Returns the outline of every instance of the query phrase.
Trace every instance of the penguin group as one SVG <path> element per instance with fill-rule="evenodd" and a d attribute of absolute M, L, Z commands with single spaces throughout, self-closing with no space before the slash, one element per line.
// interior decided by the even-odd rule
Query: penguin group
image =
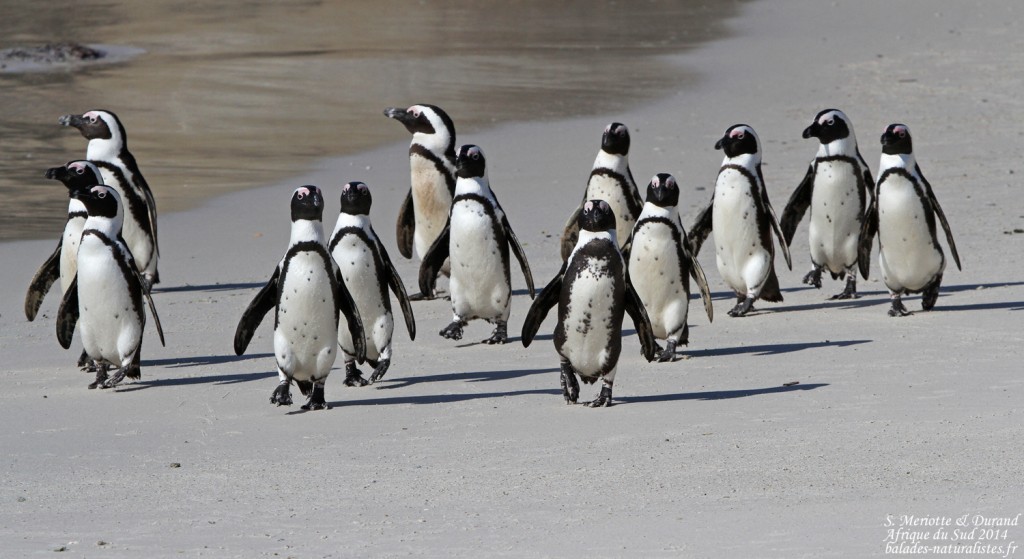
<path fill-rule="evenodd" d="M 946 263 L 936 228 L 940 225 L 954 262 L 961 267 L 950 226 L 915 157 L 908 126 L 897 123 L 884 128 L 877 182 L 860 152 L 851 119 L 834 107 L 818 112 L 801 136 L 818 140 L 817 152 L 778 218 L 771 203 L 762 168 L 763 144 L 750 124 L 731 125 L 713 146 L 724 153 L 710 200 L 687 230 L 679 213 L 680 185 L 672 173 L 653 174 L 642 197 L 629 167 L 630 131 L 618 121 L 606 126 L 579 205 L 570 213 L 559 242 L 560 270 L 537 294 L 527 255 L 489 181 L 483 148 L 469 143 L 457 147 L 454 120 L 437 105 L 419 104 L 405 108 L 387 107 L 383 115 L 402 124 L 412 136 L 408 152 L 410 187 L 397 213 L 396 240 L 402 258 L 419 257 L 418 293 L 410 295 L 371 222 L 372 189 L 362 181 L 347 182 L 338 191 L 341 209 L 330 238 L 324 231 L 325 193 L 316 185 L 302 185 L 290 193 L 290 243 L 265 284 L 242 313 L 234 337 L 235 354 L 243 355 L 265 315 L 274 310 L 273 348 L 279 379 L 269 401 L 276 406 L 291 406 L 293 383 L 307 399 L 303 410 L 328 409 L 324 384 L 341 354 L 347 386 L 360 387 L 379 383 L 392 365 L 396 299 L 410 340 L 416 340 L 413 300 L 450 299 L 453 320 L 438 335 L 460 341 L 471 320 L 481 319 L 494 326 L 485 344 L 506 344 L 512 304 L 512 255 L 517 261 L 532 302 L 524 317 L 520 342 L 529 348 L 552 308 L 558 307 L 552 340 L 560 360 L 560 383 L 566 403 L 579 402 L 580 382 L 602 384 L 588 407 L 609 407 L 622 349 L 623 321 L 628 315 L 646 361 L 672 362 L 689 339 L 689 300 L 698 293 L 709 322 L 715 318 L 710 289 L 697 255 L 711 234 L 719 277 L 737 296 L 729 317 L 749 316 L 757 301 L 782 302 L 775 245 L 791 271 L 790 249 L 801 221 L 809 214 L 808 243 L 811 267 L 801 281 L 820 290 L 824 273 L 846 282 L 833 299 L 857 298 L 857 273 L 868 279 L 874 238 L 878 236 L 879 266 L 891 300 L 890 317 L 910 315 L 902 296 L 921 292 L 923 311 L 935 306 Z M 67 349 L 78 326 L 85 349 L 78 364 L 97 374 L 90 388 L 115 386 L 125 378 L 138 378 L 147 306 L 162 344 L 163 333 L 150 292 L 159 279 L 155 200 L 127 146 L 126 130 L 113 112 L 96 110 L 60 118 L 60 124 L 77 128 L 89 142 L 86 157 L 46 171 L 46 176 L 64 183 L 70 199 L 66 224 L 56 248 L 32 279 L 25 302 L 26 318 L 33 321 L 48 290 L 59 279 L 63 295 L 56 324 L 58 342 Z M 439 289 L 438 280 L 447 279 L 447 295 Z M 364 363 L 373 369 L 366 377 L 358 367 Z"/>

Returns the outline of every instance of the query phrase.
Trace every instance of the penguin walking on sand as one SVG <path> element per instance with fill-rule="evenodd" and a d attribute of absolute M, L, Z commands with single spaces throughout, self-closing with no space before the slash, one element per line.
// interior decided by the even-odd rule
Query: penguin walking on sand
<path fill-rule="evenodd" d="M 629 168 L 628 156 L 630 145 L 630 137 L 629 130 L 624 124 L 613 122 L 606 127 L 603 133 L 601 147 L 595 159 L 581 203 L 568 219 L 561 240 L 561 253 L 563 261 L 567 260 L 569 255 L 575 247 L 579 228 L 578 217 L 586 201 L 593 199 L 601 199 L 607 201 L 615 214 L 617 238 L 624 244 L 619 248 L 627 248 L 626 242 L 641 211 L 644 203 Z"/>
<path fill-rule="evenodd" d="M 873 193 L 874 182 L 869 168 L 859 151 L 851 120 L 839 109 L 827 109 L 818 113 L 811 124 L 803 132 L 803 138 L 817 138 L 820 142 L 817 153 L 803 179 L 791 196 L 783 212 L 780 224 L 786 245 L 791 245 L 797 227 L 806 211 L 810 208 L 809 241 L 812 268 L 802 279 L 803 283 L 820 289 L 822 272 L 827 269 L 833 279 L 846 278 L 845 289 L 830 299 L 856 299 L 856 279 L 859 241 L 868 192 Z"/>
<path fill-rule="evenodd" d="M 559 271 L 534 301 L 525 319 L 522 334 L 523 346 L 529 346 L 550 309 L 557 304 L 558 319 L 554 334 L 554 345 L 561 358 L 561 387 L 567 404 L 576 404 L 579 394 L 577 375 L 588 384 L 603 380 L 600 396 L 585 405 L 592 407 L 610 406 L 621 346 L 623 315 L 628 313 L 636 329 L 644 358 L 649 362 L 656 358 L 657 345 L 647 313 L 631 282 L 617 242 L 615 216 L 609 204 L 602 200 L 590 200 L 583 205 L 579 217 L 579 233 L 577 244 Z"/>
<path fill-rule="evenodd" d="M 384 110 L 385 116 L 400 121 L 413 136 L 409 149 L 411 188 L 399 211 L 396 234 L 400 254 L 406 258 L 413 258 L 413 248 L 422 259 L 444 228 L 455 191 L 456 157 L 455 149 L 456 133 L 453 121 L 441 108 L 432 105 L 420 104 L 404 109 L 390 107 Z M 416 299 L 433 298 L 435 294 L 423 292 L 411 298 Z M 447 275 L 448 269 L 447 263 L 438 272 Z"/>
<path fill-rule="evenodd" d="M 872 240 L 877 232 L 879 240 L 879 262 L 885 284 L 890 292 L 891 301 L 890 316 L 906 316 L 910 314 L 901 301 L 903 294 L 922 293 L 922 309 L 926 311 L 935 306 L 945 266 L 945 256 L 939 244 L 936 229 L 936 215 L 944 231 L 947 243 L 958 270 L 963 270 L 949 224 L 931 186 L 922 173 L 913 152 L 911 134 L 906 124 L 889 124 L 881 138 L 882 152 L 874 198 L 866 214 L 861 235 L 859 263 L 862 274 L 867 278 Z"/>
<path fill-rule="evenodd" d="M 779 302 L 783 300 L 774 266 L 774 244 L 772 240 L 772 229 L 777 237 L 788 267 L 792 269 L 790 255 L 768 197 L 761 169 L 761 151 L 759 139 L 751 126 L 738 124 L 730 127 L 722 138 L 716 142 L 715 149 L 723 150 L 725 154 L 717 179 L 711 203 L 698 217 L 690 232 L 693 245 L 692 255 L 696 256 L 708 234 L 714 230 L 717 268 L 726 283 L 737 295 L 737 304 L 727 313 L 731 316 L 745 316 L 753 307 L 754 302 L 759 299 L 771 302 Z"/>
<path fill-rule="evenodd" d="M 80 200 L 72 196 L 75 191 L 102 184 L 100 173 L 96 166 L 86 160 L 70 162 L 63 166 L 48 169 L 44 177 L 61 181 L 68 190 L 69 203 L 64 231 L 55 249 L 32 278 L 25 300 L 24 310 L 28 320 L 33 321 L 36 316 L 44 298 L 53 284 L 59 279 L 62 293 L 66 292 L 77 271 L 77 253 L 82 234 L 88 214 L 85 204 Z"/>
<path fill-rule="evenodd" d="M 83 202 L 88 214 L 82 233 L 77 258 L 77 272 L 63 297 L 58 313 L 56 328 L 58 341 L 65 350 L 70 346 L 76 324 L 80 327 L 82 342 L 88 357 L 96 363 L 96 378 L 89 388 L 109 388 L 118 385 L 124 378 L 137 379 L 141 377 L 140 354 L 146 317 L 142 298 L 147 301 L 162 345 L 165 345 L 161 324 L 151 297 L 145 289 L 130 252 L 121 238 L 123 218 L 120 198 L 115 189 L 103 184 L 71 191 L 73 197 Z M 118 370 L 109 378 L 107 372 L 112 365 Z"/>
<path fill-rule="evenodd" d="M 318 186 L 306 185 L 293 191 L 290 204 L 292 222 L 288 249 L 267 283 L 257 294 L 244 312 L 238 324 L 234 340 L 234 348 L 237 355 L 243 354 L 265 315 L 274 308 L 274 351 L 279 373 L 279 384 L 270 397 L 271 404 L 286 406 L 293 404 L 289 386 L 294 381 L 309 401 L 301 408 L 305 410 L 320 410 L 328 408 L 325 398 L 324 385 L 337 356 L 339 312 L 345 317 L 353 346 L 343 349 L 361 362 L 365 359 L 365 340 L 363 327 L 355 305 L 326 246 L 322 222 L 324 199 Z"/>
<path fill-rule="evenodd" d="M 155 200 L 149 187 L 127 145 L 127 136 L 124 126 L 113 112 L 102 110 L 93 110 L 80 115 L 65 115 L 60 118 L 60 124 L 77 128 L 88 141 L 86 158 L 99 168 L 103 179 L 103 183 L 117 190 L 124 207 L 124 220 L 123 237 L 135 260 L 137 266 L 143 278 L 146 291 L 160 281 L 157 266 L 159 251 L 157 239 L 157 214 Z"/>
<path fill-rule="evenodd" d="M 677 346 L 688 344 L 688 310 L 691 277 L 696 281 L 709 321 L 713 320 L 713 309 L 710 293 L 702 267 L 690 251 L 690 244 L 678 213 L 679 188 L 672 174 L 662 173 L 653 177 L 647 187 L 646 202 L 631 235 L 627 270 L 629 278 L 647 313 L 655 337 L 666 340 L 666 348 L 656 347 L 659 362 L 666 362 L 674 359 Z"/>
<path fill-rule="evenodd" d="M 419 275 L 420 292 L 428 293 L 433 291 L 437 274 L 444 262 L 450 259 L 451 274 L 449 286 L 453 311 L 453 321 L 439 333 L 443 337 L 456 340 L 461 339 L 464 327 L 470 319 L 483 319 L 495 325 L 492 336 L 482 342 L 489 344 L 503 344 L 507 339 L 507 322 L 510 312 L 511 291 L 509 247 L 515 255 L 524 275 L 531 298 L 535 295 L 533 279 L 525 253 L 510 225 L 506 215 L 489 185 L 485 157 L 481 149 L 474 145 L 465 145 L 460 148 L 457 160 L 457 180 L 455 194 L 447 222 L 440 235 L 424 256 Z"/>
<path fill-rule="evenodd" d="M 369 216 L 372 200 L 369 188 L 362 182 L 350 182 L 343 186 L 340 194 L 341 210 L 329 244 L 329 250 L 340 271 L 342 282 L 352 297 L 365 329 L 365 359 L 375 369 L 367 382 L 356 366 L 356 356 L 345 351 L 346 385 L 362 386 L 376 382 L 382 378 L 389 368 L 392 355 L 392 336 L 394 328 L 394 317 L 388 292 L 389 287 L 401 306 L 410 339 L 415 340 L 416 331 L 414 315 L 404 285 L 387 252 L 374 231 Z M 354 347 L 348 328 L 338 328 L 338 338 L 341 348 Z"/>

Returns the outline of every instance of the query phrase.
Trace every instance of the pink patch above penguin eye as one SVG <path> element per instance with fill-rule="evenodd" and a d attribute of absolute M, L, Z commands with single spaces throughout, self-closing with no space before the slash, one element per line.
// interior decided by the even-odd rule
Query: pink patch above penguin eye
<path fill-rule="evenodd" d="M 588 201 L 585 205 L 584 207 L 584 211 L 588 212 L 593 211 L 593 206 L 594 206 L 593 202 Z"/>

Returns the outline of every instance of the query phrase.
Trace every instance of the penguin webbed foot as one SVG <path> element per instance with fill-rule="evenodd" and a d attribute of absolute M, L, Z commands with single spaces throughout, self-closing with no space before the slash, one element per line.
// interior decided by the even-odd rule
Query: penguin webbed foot
<path fill-rule="evenodd" d="M 892 305 L 887 314 L 891 317 L 902 317 L 912 315 L 902 302 L 900 296 L 894 296 L 892 299 Z"/>
<path fill-rule="evenodd" d="M 593 401 L 585 403 L 586 407 L 594 408 L 601 407 L 610 407 L 612 404 L 612 387 L 607 384 L 602 386 L 599 396 Z"/>
<path fill-rule="evenodd" d="M 357 368 L 354 361 L 350 361 L 346 363 L 346 377 L 343 383 L 345 386 L 354 387 L 361 387 L 370 384 L 370 381 L 368 381 L 362 376 L 362 372 Z"/>
<path fill-rule="evenodd" d="M 390 359 L 380 359 L 371 376 L 369 380 L 369 384 L 373 384 L 382 379 L 389 368 L 390 364 Z"/>
<path fill-rule="evenodd" d="M 116 387 L 118 385 L 122 382 L 128 372 L 128 370 L 131 365 L 126 365 L 126 366 L 119 368 L 117 372 L 112 376 L 103 381 L 102 384 L 99 384 L 99 388 L 104 389 Z M 99 375 L 97 375 L 97 380 L 99 379 Z M 104 372 L 104 378 L 106 375 Z"/>
<path fill-rule="evenodd" d="M 105 387 L 104 385 L 108 378 L 106 365 L 95 361 L 96 367 L 96 374 L 94 382 L 88 385 L 88 389 L 95 389 L 99 387 Z"/>
<path fill-rule="evenodd" d="M 439 332 L 440 335 L 445 338 L 455 340 L 461 340 L 463 333 L 463 328 L 466 323 L 461 321 L 455 320 Z"/>
<path fill-rule="evenodd" d="M 284 381 L 277 386 L 271 395 L 270 402 L 278 406 L 290 406 L 293 402 L 290 392 L 290 381 Z"/>
<path fill-rule="evenodd" d="M 675 340 L 669 339 L 671 340 L 667 340 L 666 347 L 662 349 L 656 346 L 657 362 L 670 362 L 675 360 L 677 343 Z"/>
<path fill-rule="evenodd" d="M 579 384 L 574 371 L 571 366 L 566 360 L 561 363 L 561 378 L 560 382 L 566 404 L 570 405 L 578 403 L 579 389 Z"/>
<path fill-rule="evenodd" d="M 498 321 L 492 334 L 489 338 L 482 340 L 482 343 L 490 345 L 501 344 L 505 344 L 507 340 L 507 323 L 503 321 Z"/>
<path fill-rule="evenodd" d="M 92 373 L 96 372 L 97 368 L 95 361 L 90 358 L 87 352 L 83 350 L 78 360 L 77 365 L 83 372 Z"/>
<path fill-rule="evenodd" d="M 326 402 L 325 397 L 324 384 L 321 382 L 315 382 L 311 394 L 307 403 L 300 407 L 301 409 L 309 411 L 323 410 L 330 409 L 330 407 Z"/>
<path fill-rule="evenodd" d="M 729 316 L 736 317 L 743 317 L 753 309 L 754 297 L 748 297 L 738 301 L 737 305 L 727 313 Z"/>
<path fill-rule="evenodd" d="M 822 268 L 816 266 L 802 278 L 802 283 L 813 286 L 818 289 L 820 289 L 822 285 Z"/>

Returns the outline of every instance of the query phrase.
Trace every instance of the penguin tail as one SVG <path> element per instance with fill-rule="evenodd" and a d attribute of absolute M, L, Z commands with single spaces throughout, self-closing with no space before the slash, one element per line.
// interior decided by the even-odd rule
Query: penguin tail
<path fill-rule="evenodd" d="M 774 267 L 772 267 L 764 285 L 759 295 L 759 299 L 769 302 L 783 302 L 783 297 L 780 289 L 779 282 Z"/>
<path fill-rule="evenodd" d="M 304 396 L 308 396 L 312 393 L 313 387 L 313 381 L 295 381 L 300 391 Z"/>

